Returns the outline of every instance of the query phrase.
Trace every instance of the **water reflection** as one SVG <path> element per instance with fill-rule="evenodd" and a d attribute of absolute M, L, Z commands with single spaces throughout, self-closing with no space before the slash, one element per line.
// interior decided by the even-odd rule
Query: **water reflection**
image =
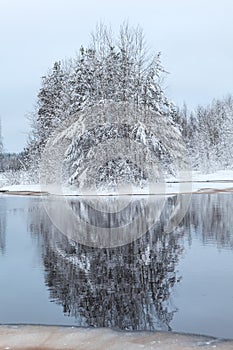
<path fill-rule="evenodd" d="M 3 198 L 1 198 L 0 205 L 0 253 L 4 254 L 5 253 L 6 245 L 6 206 L 5 199 Z"/>
<path fill-rule="evenodd" d="M 51 197 L 44 199 L 44 203 L 46 210 L 55 226 L 66 236 L 71 240 L 88 246 L 102 248 L 111 248 L 127 244 L 137 239 L 147 232 L 154 223 L 158 221 L 165 204 L 165 196 L 157 196 L 153 197 L 147 196 L 139 198 L 130 196 L 110 197 L 108 196 L 100 197 L 86 197 L 82 199 L 76 199 L 60 197 Z"/>
<path fill-rule="evenodd" d="M 188 239 L 191 247 L 195 237 L 200 244 L 194 244 L 195 252 L 194 256 L 198 256 L 200 247 L 206 246 L 207 261 L 212 256 L 207 254 L 211 245 L 223 250 L 233 250 L 233 219 L 232 204 L 233 196 L 229 194 L 203 194 L 193 195 L 189 210 L 180 225 L 169 234 L 166 230 L 168 220 L 176 205 L 176 197 L 166 198 L 159 221 L 144 235 L 131 243 L 113 248 L 96 248 L 83 245 L 77 242 L 71 234 L 62 234 L 51 223 L 43 207 L 42 203 L 37 200 L 30 202 L 29 218 L 29 231 L 39 238 L 42 251 L 46 285 L 49 290 L 51 300 L 62 306 L 65 316 L 73 316 L 77 325 L 84 326 L 107 327 L 134 330 L 171 330 L 171 325 L 177 330 L 193 331 L 192 325 L 206 316 L 202 314 L 202 308 L 208 301 L 201 299 L 199 293 L 194 299 L 199 298 L 197 317 L 193 322 L 190 315 L 188 327 L 178 316 L 178 329 L 175 315 L 192 312 L 192 308 L 189 304 L 189 297 L 190 289 L 187 289 L 184 303 L 179 302 L 180 311 L 176 307 L 177 298 L 175 292 L 177 287 L 182 287 L 182 275 L 187 272 L 183 266 L 188 266 L 188 276 L 196 276 L 196 284 L 200 284 L 200 293 L 202 293 L 203 278 L 198 276 L 198 267 L 194 260 L 190 263 L 184 252 Z M 131 208 L 122 209 L 120 216 L 116 217 L 115 213 L 106 215 L 100 218 L 98 212 L 90 208 L 89 203 L 81 199 L 69 199 L 69 205 L 74 212 L 79 214 L 84 221 L 104 227 L 125 223 L 128 217 L 135 214 L 143 209 L 143 201 L 134 201 Z M 206 296 L 212 295 L 212 303 L 218 303 L 217 275 L 215 285 L 210 286 Z M 224 284 L 230 289 L 229 275 L 224 270 L 219 272 L 224 292 Z M 222 329 L 216 334 L 232 337 L 232 333 L 222 321 Z M 232 296 L 229 291 L 224 302 L 229 306 L 232 305 Z M 73 228 L 66 219 L 67 231 L 72 233 Z M 233 316 L 229 313 L 226 323 L 232 324 Z M 145 212 L 145 217 L 141 216 L 141 220 L 146 222 L 149 211 Z M 218 319 L 219 315 L 213 312 L 213 318 Z M 208 282 L 208 270 L 204 280 Z M 203 327 L 196 332 L 204 333 Z M 209 334 L 215 335 L 215 331 L 211 332 L 208 328 Z M 223 252 L 221 257 L 227 261 Z M 221 269 L 220 259 L 217 267 Z M 216 293 L 213 298 L 214 289 Z M 190 286 L 192 289 L 192 280 Z"/>
<path fill-rule="evenodd" d="M 183 223 L 186 233 L 188 234 L 191 242 L 191 231 L 193 230 L 200 239 L 202 240 L 203 244 L 213 244 L 220 248 L 229 249 L 233 249 L 233 199 L 231 194 L 204 194 L 200 195 L 194 195 L 192 201 L 191 201 L 189 210 L 184 218 Z"/>
<path fill-rule="evenodd" d="M 31 211 L 31 231 L 40 233 L 44 241 L 43 259 L 46 273 L 45 278 L 52 299 L 63 306 L 63 310 L 66 315 L 74 316 L 78 325 L 83 325 L 124 329 L 141 330 L 170 329 L 170 323 L 176 310 L 172 302 L 171 294 L 175 285 L 180 279 L 176 267 L 183 248 L 183 233 L 180 228 L 171 233 L 166 233 L 164 229 L 167 219 L 173 210 L 176 202 L 175 198 L 168 198 L 166 202 L 160 221 L 144 236 L 129 244 L 114 248 L 93 248 L 79 244 L 52 227 L 43 209 L 39 211 Z M 73 210 L 81 210 L 87 220 L 94 220 L 95 211 L 91 211 L 84 200 L 69 200 Z M 133 212 L 141 210 L 142 202 L 134 201 L 133 206 Z M 114 216 L 110 215 L 112 221 Z M 90 218 L 87 213 L 91 213 Z M 146 221 L 145 217 L 141 219 Z"/>

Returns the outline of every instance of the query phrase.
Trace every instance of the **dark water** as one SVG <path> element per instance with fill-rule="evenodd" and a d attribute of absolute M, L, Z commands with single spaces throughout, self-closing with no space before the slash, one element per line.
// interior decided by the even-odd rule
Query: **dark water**
<path fill-rule="evenodd" d="M 175 207 L 175 197 L 167 198 L 158 222 L 147 233 L 130 243 L 119 247 L 109 248 L 94 248 L 79 244 L 69 236 L 58 231 L 47 216 L 41 198 L 35 197 L 5 196 L 0 197 L 0 323 L 6 324 L 13 323 L 47 324 L 104 327 L 132 330 L 164 330 L 203 334 L 233 339 L 233 194 L 203 194 L 192 196 L 189 209 L 179 226 L 166 233 L 167 216 Z M 81 211 L 81 219 L 92 221 L 108 228 L 108 219 L 116 225 L 117 221 L 126 219 L 122 213 L 117 219 L 115 214 L 104 216 L 104 223 L 97 219 L 97 212 L 86 208 L 85 200 L 72 199 L 69 204 L 75 212 Z M 136 200 L 130 213 L 137 213 L 144 205 Z"/>

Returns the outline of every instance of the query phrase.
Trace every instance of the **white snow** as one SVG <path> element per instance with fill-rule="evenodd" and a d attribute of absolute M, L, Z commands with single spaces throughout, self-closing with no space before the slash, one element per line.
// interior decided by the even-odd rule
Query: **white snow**
<path fill-rule="evenodd" d="M 216 182 L 217 181 L 229 181 L 229 180 L 233 182 L 233 170 L 220 170 L 213 173 L 210 173 L 204 174 L 199 171 L 193 171 L 192 174 L 192 180 L 193 182 L 197 182 L 202 181 L 200 182 L 212 181 Z M 173 177 L 171 177 L 167 180 L 171 181 L 175 181 L 177 180 Z"/>
<path fill-rule="evenodd" d="M 86 329 L 70 327 L 22 326 L 0 326 L 0 349 L 7 349 L 22 350 L 26 349 L 49 350 L 57 349 L 72 350 L 79 350 L 83 349 L 92 350 L 100 350 L 104 349 L 113 350 L 134 350 L 143 349 L 147 350 L 151 349 L 164 350 L 188 350 L 201 349 L 206 350 L 210 349 L 229 350 L 233 349 L 233 341 L 222 341 L 209 337 L 177 334 L 169 332 L 134 332 L 119 332 L 106 329 Z"/>
<path fill-rule="evenodd" d="M 191 173 L 191 179 L 183 182 L 173 177 L 167 178 L 165 184 L 161 184 L 161 188 L 154 191 L 148 190 L 148 188 L 143 189 L 137 188 L 130 188 L 128 192 L 125 188 L 122 194 L 129 194 L 139 195 L 156 194 L 160 193 L 165 194 L 190 193 L 205 192 L 224 191 L 233 191 L 233 170 L 223 170 L 208 174 L 203 174 L 197 171 Z M 16 185 L 6 186 L 0 187 L 0 192 L 7 192 L 11 193 L 12 192 L 20 194 L 25 194 L 45 192 L 45 187 L 38 184 L 30 185 Z M 81 193 L 71 187 L 64 187 L 61 191 L 57 191 L 49 188 L 48 192 L 51 194 L 74 195 L 84 195 L 84 193 Z M 117 193 L 113 192 L 106 192 L 102 191 L 94 194 L 101 195 L 113 195 Z M 93 195 L 93 193 L 88 193 L 87 191 L 86 195 Z"/>
<path fill-rule="evenodd" d="M 144 189 L 136 188 L 124 189 L 123 194 L 128 195 L 126 194 L 142 195 L 163 193 L 167 194 L 188 193 L 193 193 L 207 191 L 205 192 L 222 191 L 233 191 L 233 170 L 222 170 L 214 173 L 208 174 L 203 174 L 198 171 L 192 172 L 191 177 L 187 182 L 183 182 L 178 179 L 171 177 L 167 178 L 165 184 L 161 184 L 161 188 L 157 187 L 155 192 L 152 191 L 147 188 Z M 32 185 L 18 185 L 4 186 L 0 187 L 0 193 L 5 192 L 22 194 L 46 192 L 45 187 L 38 184 Z M 53 190 L 49 188 L 48 192 L 51 194 L 76 195 L 83 195 L 83 193 L 80 193 L 72 187 L 63 187 L 61 191 Z M 113 195 L 117 193 L 111 192 L 106 192 L 102 191 L 95 194 L 104 195 Z M 87 193 L 87 195 L 93 195 L 93 193 Z"/>
<path fill-rule="evenodd" d="M 26 184 L 24 185 L 11 185 L 0 187 L 0 192 L 2 191 L 19 192 L 41 192 L 41 185 L 39 184 Z"/>

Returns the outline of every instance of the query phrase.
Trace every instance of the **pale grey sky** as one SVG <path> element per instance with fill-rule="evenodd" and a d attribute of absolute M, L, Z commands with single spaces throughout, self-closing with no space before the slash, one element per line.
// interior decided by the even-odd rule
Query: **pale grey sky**
<path fill-rule="evenodd" d="M 105 0 L 0 0 L 0 56 L 1 60 L 0 69 L 0 115 L 2 119 L 2 125 L 5 149 L 9 151 L 21 151 L 25 144 L 29 127 L 26 115 L 33 110 L 40 84 L 40 79 L 52 65 L 55 60 L 60 60 L 74 56 L 80 46 L 88 43 L 91 31 L 95 28 L 96 22 L 103 21 L 107 24 L 111 24 L 116 31 L 125 19 L 132 25 L 139 25 L 143 28 L 148 45 L 153 52 L 162 51 L 162 62 L 166 70 L 170 72 L 165 82 L 167 94 L 175 103 L 179 105 L 186 101 L 188 106 L 192 108 L 199 104 L 207 104 L 214 98 L 221 98 L 229 93 L 233 93 L 233 19 L 233 0 L 227 0 L 139 0 L 119 0 L 115 1 Z"/>

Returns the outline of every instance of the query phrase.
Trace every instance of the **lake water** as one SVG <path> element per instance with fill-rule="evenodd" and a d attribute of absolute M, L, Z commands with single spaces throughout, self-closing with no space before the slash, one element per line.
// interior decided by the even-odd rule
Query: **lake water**
<path fill-rule="evenodd" d="M 176 197 L 166 198 L 160 214 L 153 227 L 149 227 L 146 233 L 140 236 L 135 233 L 135 240 L 124 245 L 107 248 L 91 247 L 81 243 L 85 234 L 83 226 L 73 235 L 74 226 L 63 220 L 63 230 L 67 225 L 67 232 L 60 232 L 52 223 L 45 210 L 41 197 L 5 196 L 0 197 L 0 324 L 21 324 L 72 325 L 86 327 L 105 327 L 119 330 L 140 331 L 154 331 L 158 330 L 207 335 L 233 340 L 233 194 L 194 194 L 191 199 L 190 206 L 183 220 L 170 232 L 166 230 L 167 218 L 175 207 Z M 158 213 L 152 202 L 145 210 L 143 201 L 136 199 L 127 207 L 122 206 L 120 217 L 115 213 L 101 216 L 100 212 L 83 199 L 69 198 L 67 203 L 75 213 L 79 213 L 84 222 L 111 230 L 110 226 L 122 226 L 127 231 L 127 218 L 135 216 L 141 210 L 144 215 L 137 224 L 145 230 L 144 222 L 149 215 Z M 53 202 L 56 206 L 57 199 L 53 197 Z M 183 195 L 181 202 L 187 200 Z"/>

